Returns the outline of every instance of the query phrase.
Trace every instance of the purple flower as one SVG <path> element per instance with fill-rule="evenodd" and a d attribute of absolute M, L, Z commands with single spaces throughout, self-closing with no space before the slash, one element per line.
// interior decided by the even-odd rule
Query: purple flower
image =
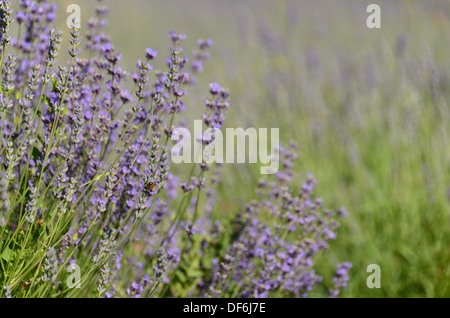
<path fill-rule="evenodd" d="M 215 83 L 211 83 L 209 86 L 210 88 L 210 92 L 212 95 L 216 95 L 220 93 L 222 89 L 222 88 L 219 84 Z"/>
<path fill-rule="evenodd" d="M 152 60 L 156 57 L 158 53 L 157 51 L 150 48 L 147 48 L 146 51 L 146 57 L 148 60 Z"/>
<path fill-rule="evenodd" d="M 200 38 L 197 42 L 197 47 L 198 45 L 199 49 L 202 49 L 203 50 L 208 48 L 212 46 L 212 40 L 210 39 L 205 40 L 201 39 Z"/>
<path fill-rule="evenodd" d="M 178 44 L 182 42 L 182 41 L 186 39 L 186 35 L 180 33 L 180 34 L 173 31 L 172 30 L 169 34 L 169 36 L 174 44 Z"/>
<path fill-rule="evenodd" d="M 347 282 L 349 281 L 349 276 L 348 274 L 353 264 L 346 262 L 345 263 L 339 264 L 337 266 L 335 277 L 333 277 L 333 281 L 334 287 L 333 289 L 330 289 L 329 296 L 335 298 L 333 297 L 337 297 L 342 289 L 347 286 Z"/>

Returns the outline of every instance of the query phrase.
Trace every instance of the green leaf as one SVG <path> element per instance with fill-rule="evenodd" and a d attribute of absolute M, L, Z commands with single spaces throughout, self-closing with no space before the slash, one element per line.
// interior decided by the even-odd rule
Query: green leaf
<path fill-rule="evenodd" d="M 181 271 L 177 271 L 175 275 L 176 275 L 176 276 L 180 282 L 185 283 L 187 280 L 187 278 L 185 274 Z"/>
<path fill-rule="evenodd" d="M 57 80 L 55 75 L 53 75 L 52 78 L 52 90 L 53 92 L 56 91 L 57 84 Z"/>
<path fill-rule="evenodd" d="M 1 256 L 1 258 L 9 262 L 10 261 L 16 256 L 16 253 L 9 248 L 8 246 L 3 252 Z"/>
<path fill-rule="evenodd" d="M 103 178 L 109 175 L 111 173 L 108 171 L 104 173 L 100 175 L 99 175 L 92 180 L 96 181 L 101 180 Z"/>
<path fill-rule="evenodd" d="M 44 147 L 46 144 L 43 138 L 40 134 L 37 134 L 37 138 L 41 143 Z"/>
<path fill-rule="evenodd" d="M 51 105 L 51 101 L 49 97 L 45 97 L 46 104 L 50 107 Z"/>
<path fill-rule="evenodd" d="M 13 121 L 15 126 L 20 125 L 22 122 L 23 121 L 22 116 L 23 115 L 19 114 L 14 117 L 14 121 Z"/>
<path fill-rule="evenodd" d="M 32 155 L 33 160 L 35 160 L 35 162 L 38 158 L 42 158 L 42 154 L 40 150 L 38 148 L 34 147 L 33 146 Z"/>

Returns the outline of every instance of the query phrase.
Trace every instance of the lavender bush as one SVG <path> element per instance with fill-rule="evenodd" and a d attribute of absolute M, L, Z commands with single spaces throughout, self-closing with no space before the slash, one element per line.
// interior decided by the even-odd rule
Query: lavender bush
<path fill-rule="evenodd" d="M 195 75 L 201 73 L 209 56 L 210 40 L 199 40 L 191 62 L 182 50 L 186 35 L 170 32 L 170 47 L 166 54 L 147 48 L 132 73 L 128 73 L 120 67 L 121 54 L 117 52 L 104 31 L 107 7 L 100 1 L 94 18 L 89 19 L 84 37 L 76 27 L 65 35 L 52 27 L 57 7 L 45 0 L 19 0 L 19 11 L 13 12 L 10 1 L 0 0 L 1 89 L 0 94 L 1 129 L 0 180 L 0 294 L 5 297 L 305 297 L 322 279 L 314 267 L 315 255 L 328 249 L 328 241 L 336 238 L 337 218 L 347 216 L 345 208 L 335 212 L 325 208 L 321 200 L 314 196 L 315 180 L 311 175 L 300 188 L 292 169 L 296 156 L 296 146 L 291 142 L 287 148 L 280 147 L 282 168 L 276 175 L 261 179 L 256 190 L 257 200 L 251 200 L 238 215 L 217 214 L 214 203 L 223 168 L 221 164 L 193 164 L 189 166 L 170 167 L 171 135 L 175 127 L 182 125 L 180 114 L 188 108 L 184 97 L 195 82 Z M 205 126 L 219 128 L 224 124 L 226 111 L 230 106 L 230 91 L 211 82 L 202 118 Z M 348 280 L 349 263 L 339 264 L 330 290 L 330 297 L 337 296 Z M 152 62 L 166 56 L 166 70 L 154 70 Z M 70 42 L 67 55 L 60 51 L 63 40 Z M 206 145 L 212 141 L 201 137 L 198 141 Z M 12 24 L 17 24 L 17 34 L 12 34 Z M 75 278 L 79 267 L 80 281 Z"/>

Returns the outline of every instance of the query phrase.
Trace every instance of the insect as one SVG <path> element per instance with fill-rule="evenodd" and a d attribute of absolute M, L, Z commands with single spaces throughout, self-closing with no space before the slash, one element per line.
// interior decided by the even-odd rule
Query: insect
<path fill-rule="evenodd" d="M 28 281 L 22 281 L 21 284 L 21 286 L 25 288 L 29 288 L 31 285 L 32 284 Z"/>
<path fill-rule="evenodd" d="M 156 190 L 156 184 L 152 182 L 146 182 L 144 188 L 145 193 L 148 195 L 151 193 L 149 192 L 155 192 Z"/>

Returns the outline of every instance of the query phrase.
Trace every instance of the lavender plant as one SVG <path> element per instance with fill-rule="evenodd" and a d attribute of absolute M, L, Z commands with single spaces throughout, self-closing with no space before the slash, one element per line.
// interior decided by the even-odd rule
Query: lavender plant
<path fill-rule="evenodd" d="M 18 12 L 12 12 L 10 0 L 0 0 L 0 110 L 1 114 L 0 197 L 0 270 L 1 293 L 3 297 L 160 297 L 168 296 L 229 297 L 305 296 L 322 278 L 314 271 L 314 257 L 320 251 L 327 249 L 329 240 L 335 239 L 338 223 L 334 212 L 323 207 L 322 201 L 312 196 L 316 182 L 311 176 L 299 191 L 291 169 L 295 156 L 295 147 L 281 148 L 284 169 L 276 175 L 261 181 L 256 190 L 259 199 L 249 202 L 240 215 L 215 217 L 213 213 L 223 165 L 203 162 L 188 167 L 189 176 L 170 168 L 171 135 L 180 122 L 180 114 L 187 109 L 184 98 L 208 59 L 211 40 L 199 40 L 191 64 L 183 49 L 185 35 L 170 31 L 165 71 L 154 69 L 152 61 L 165 54 L 148 48 L 137 63 L 135 72 L 127 73 L 120 65 L 121 55 L 114 47 L 105 32 L 107 8 L 101 0 L 94 17 L 89 20 L 85 37 L 74 26 L 67 36 L 53 27 L 56 7 L 45 0 L 20 0 Z M 221 128 L 230 104 L 230 91 L 212 82 L 205 104 L 204 123 L 206 127 Z M 345 285 L 350 264 L 340 266 L 330 296 L 336 296 Z M 75 288 L 67 283 L 72 273 L 69 269 L 78 266 L 80 270 L 79 284 Z M 201 136 L 198 142 L 205 146 L 213 141 L 209 136 Z M 68 53 L 60 52 L 63 39 L 69 42 Z M 11 35 L 11 23 L 18 23 L 18 35 Z"/>

